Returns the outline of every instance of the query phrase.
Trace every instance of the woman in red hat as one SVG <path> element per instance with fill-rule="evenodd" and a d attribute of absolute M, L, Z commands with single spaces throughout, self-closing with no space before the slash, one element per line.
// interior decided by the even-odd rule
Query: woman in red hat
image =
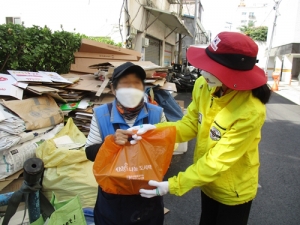
<path fill-rule="evenodd" d="M 259 151 L 258 146 L 261 139 L 261 129 L 266 119 L 266 109 L 265 105 L 269 100 L 271 92 L 264 71 L 256 66 L 258 49 L 256 43 L 249 37 L 243 34 L 234 32 L 220 32 L 206 50 L 192 45 L 187 52 L 187 56 L 189 63 L 202 70 L 202 76 L 196 81 L 192 95 L 193 100 L 187 109 L 187 113 L 180 121 L 155 124 L 156 127 L 175 125 L 177 129 L 176 142 L 185 142 L 197 137 L 194 155 L 194 163 L 183 172 L 162 182 L 149 181 L 149 184 L 157 188 L 153 190 L 140 189 L 141 196 L 148 198 L 169 193 L 179 196 L 183 195 L 190 190 L 196 187 L 201 187 L 201 211 L 200 225 L 246 225 L 248 220 L 252 201 L 256 195 L 258 186 L 259 158 Z M 138 134 L 143 134 L 147 129 L 139 130 Z"/>

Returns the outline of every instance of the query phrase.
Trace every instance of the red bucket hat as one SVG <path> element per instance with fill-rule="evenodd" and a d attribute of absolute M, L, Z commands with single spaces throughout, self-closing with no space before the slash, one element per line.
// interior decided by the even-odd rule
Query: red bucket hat
<path fill-rule="evenodd" d="M 200 47 L 194 46 L 189 47 L 187 51 L 187 58 L 189 63 L 198 68 L 210 73 L 216 77 L 224 84 L 228 87 L 235 90 L 251 90 L 261 86 L 267 83 L 267 78 L 264 71 L 255 65 L 257 61 L 256 57 L 258 52 L 258 46 L 251 38 L 243 34 L 235 32 L 220 32 L 206 49 Z"/>

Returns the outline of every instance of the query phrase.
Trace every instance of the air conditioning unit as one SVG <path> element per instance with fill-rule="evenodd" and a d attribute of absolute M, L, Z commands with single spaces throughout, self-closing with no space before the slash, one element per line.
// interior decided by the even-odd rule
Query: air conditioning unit
<path fill-rule="evenodd" d="M 145 48 L 149 46 L 149 39 L 147 38 L 142 38 L 142 47 L 146 47 Z"/>

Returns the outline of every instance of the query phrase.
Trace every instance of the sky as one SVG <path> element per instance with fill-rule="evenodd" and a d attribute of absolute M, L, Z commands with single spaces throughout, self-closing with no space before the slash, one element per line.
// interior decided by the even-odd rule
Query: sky
<path fill-rule="evenodd" d="M 201 0 L 204 10 L 203 12 L 202 23 L 205 28 L 205 29 L 210 30 L 212 34 L 212 38 L 213 38 L 217 35 L 216 34 L 222 31 L 227 30 L 225 27 L 230 24 L 225 23 L 227 22 L 232 23 L 233 17 L 232 17 L 237 8 L 240 1 L 241 0 Z"/>
<path fill-rule="evenodd" d="M 240 5 L 240 0 L 201 0 L 204 10 L 202 19 L 202 23 L 204 27 L 206 30 L 210 30 L 212 34 L 212 38 L 213 38 L 220 32 L 225 30 L 229 30 L 229 24 L 227 23 L 233 23 L 234 19 L 235 11 L 236 13 L 239 3 Z M 273 0 L 245 0 L 244 2 L 248 5 L 255 3 L 263 3 L 261 2 L 273 4 Z M 234 30 L 234 27 L 231 27 L 231 30 Z"/>
<path fill-rule="evenodd" d="M 0 24 L 5 22 L 5 17 L 8 16 L 21 17 L 25 22 L 25 26 L 29 26 L 36 25 L 43 26 L 46 24 L 53 30 L 61 30 L 60 27 L 62 23 L 64 30 L 73 32 L 76 26 L 76 32 L 83 33 L 90 36 L 110 36 L 114 39 L 120 39 L 120 33 L 118 28 L 120 11 L 120 6 L 123 0 L 109 0 L 110 4 L 117 6 L 110 10 L 103 6 L 105 0 L 25 0 L 0 0 L 0 4 L 5 10 L 0 13 L 4 15 L 0 17 Z M 232 23 L 234 19 L 235 13 L 241 0 L 201 0 L 204 10 L 202 18 L 202 24 L 206 30 L 210 30 L 212 34 L 211 37 L 214 38 L 220 31 L 228 30 L 230 25 L 225 22 Z M 273 2 L 273 0 L 245 0 L 245 4 L 256 2 Z M 232 24 L 231 31 L 236 27 Z"/>

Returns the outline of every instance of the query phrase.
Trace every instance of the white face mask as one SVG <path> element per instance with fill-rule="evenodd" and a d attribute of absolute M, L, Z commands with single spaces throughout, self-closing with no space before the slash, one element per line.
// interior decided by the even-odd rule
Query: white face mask
<path fill-rule="evenodd" d="M 219 80 L 214 76 L 208 72 L 204 71 L 201 72 L 201 73 L 203 77 L 204 77 L 207 82 L 207 84 L 211 87 L 213 87 L 222 86 L 222 82 Z"/>
<path fill-rule="evenodd" d="M 129 108 L 135 108 L 141 101 L 144 96 L 144 92 L 138 89 L 134 88 L 121 88 L 116 90 L 116 97 L 117 99 L 124 107 Z"/>

